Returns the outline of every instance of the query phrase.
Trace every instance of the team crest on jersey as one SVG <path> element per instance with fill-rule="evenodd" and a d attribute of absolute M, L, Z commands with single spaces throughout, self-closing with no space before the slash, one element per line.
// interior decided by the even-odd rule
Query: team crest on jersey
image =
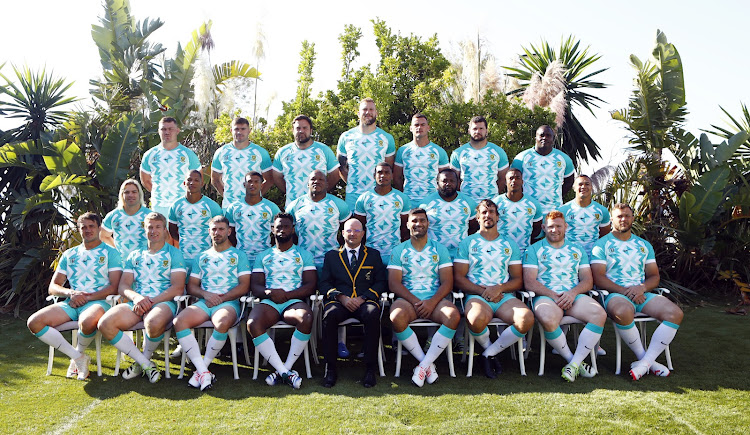
<path fill-rule="evenodd" d="M 382 147 L 384 143 L 383 140 L 378 140 L 378 146 Z"/>
<path fill-rule="evenodd" d="M 140 224 L 141 228 L 145 228 L 145 223 L 146 222 L 142 221 L 138 224 Z"/>
<path fill-rule="evenodd" d="M 562 163 L 561 161 L 557 161 L 556 164 L 557 167 L 562 167 Z"/>
<path fill-rule="evenodd" d="M 169 267 L 169 260 L 163 260 L 162 262 L 162 266 L 165 268 Z"/>
<path fill-rule="evenodd" d="M 318 162 L 319 162 L 321 158 L 320 155 L 316 154 L 315 156 L 315 160 Z"/>
<path fill-rule="evenodd" d="M 432 255 L 432 261 L 435 263 L 439 262 L 438 261 L 438 255 Z"/>
<path fill-rule="evenodd" d="M 299 257 L 294 257 L 294 260 L 296 264 L 301 264 L 301 258 Z"/>
<path fill-rule="evenodd" d="M 434 160 L 436 157 L 435 153 L 430 153 L 429 156 L 430 159 Z"/>
<path fill-rule="evenodd" d="M 99 256 L 98 260 L 99 264 L 105 264 L 106 260 L 106 257 L 104 256 Z"/>
<path fill-rule="evenodd" d="M 646 252 L 646 248 L 644 247 L 640 247 L 639 249 L 641 253 L 645 254 Z"/>
<path fill-rule="evenodd" d="M 237 264 L 237 259 L 233 257 L 231 257 L 229 263 L 233 266 Z"/>
<path fill-rule="evenodd" d="M 595 215 L 594 216 L 596 220 L 600 220 L 601 219 L 601 215 L 599 213 L 595 213 Z"/>
<path fill-rule="evenodd" d="M 469 209 L 468 211 L 468 207 L 463 207 L 463 209 L 462 209 L 464 213 L 468 213 Z"/>
<path fill-rule="evenodd" d="M 493 160 L 494 161 L 496 157 L 494 154 L 490 154 L 490 160 Z"/>
<path fill-rule="evenodd" d="M 180 162 L 183 163 L 187 162 L 186 161 L 186 158 L 183 156 L 180 157 Z"/>
<path fill-rule="evenodd" d="M 333 214 L 333 210 L 334 211 L 332 207 L 328 207 L 327 210 L 327 211 L 329 214 Z"/>
<path fill-rule="evenodd" d="M 504 251 L 505 255 L 510 255 L 510 253 L 511 253 L 509 248 L 504 248 Z"/>
<path fill-rule="evenodd" d="M 201 215 L 202 217 L 206 217 L 208 215 L 208 211 L 204 209 L 205 210 L 201 210 Z"/>
<path fill-rule="evenodd" d="M 531 207 L 527 207 L 526 210 L 528 215 L 532 215 L 533 213 L 533 211 Z"/>
<path fill-rule="evenodd" d="M 395 201 L 394 204 L 394 206 L 398 208 L 402 206 L 401 205 L 400 201 Z"/>
<path fill-rule="evenodd" d="M 256 155 L 252 155 L 251 157 L 251 161 L 255 162 L 256 160 L 257 162 L 257 157 Z"/>
<path fill-rule="evenodd" d="M 263 219 L 267 219 L 269 214 L 268 212 L 262 212 L 261 215 Z"/>
<path fill-rule="evenodd" d="M 579 260 L 579 254 L 575 253 L 573 253 L 572 256 L 574 260 Z"/>

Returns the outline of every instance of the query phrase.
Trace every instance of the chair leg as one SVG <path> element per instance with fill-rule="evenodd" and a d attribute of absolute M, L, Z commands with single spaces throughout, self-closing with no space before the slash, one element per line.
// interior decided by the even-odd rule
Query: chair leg
<path fill-rule="evenodd" d="M 468 352 L 467 357 L 468 361 L 467 368 L 467 377 L 471 377 L 473 373 L 473 364 L 474 354 L 475 340 L 474 335 L 468 333 Z"/>
<path fill-rule="evenodd" d="M 618 330 L 614 322 L 612 322 L 613 326 L 615 330 L 616 342 L 616 365 L 615 374 L 618 375 L 621 373 L 622 345 L 622 341 Z"/>
<path fill-rule="evenodd" d="M 98 330 L 95 339 L 96 352 L 97 360 L 97 374 L 100 378 L 102 376 L 101 353 L 102 340 L 102 336 L 100 332 Z"/>
<path fill-rule="evenodd" d="M 402 353 L 402 344 L 400 340 L 398 340 L 398 342 L 396 352 L 396 362 L 395 377 L 399 377 L 400 375 L 401 364 L 402 356 L 401 351 Z"/>
<path fill-rule="evenodd" d="M 239 379 L 237 360 L 237 351 L 236 347 L 237 343 L 237 328 L 236 326 L 229 329 L 228 334 L 230 341 L 231 353 L 232 357 L 233 371 L 234 378 L 235 380 Z"/>
<path fill-rule="evenodd" d="M 307 378 L 312 378 L 311 371 L 309 353 L 309 341 L 308 343 L 304 349 L 304 355 L 305 363 Z"/>
<path fill-rule="evenodd" d="M 171 330 L 167 330 L 164 334 L 163 345 L 164 345 L 165 363 L 165 378 L 169 379 L 171 378 L 170 373 L 170 351 L 169 346 L 171 335 Z"/>
<path fill-rule="evenodd" d="M 450 341 L 447 348 L 444 350 L 449 353 L 447 354 L 449 367 L 449 372 L 451 377 L 456 377 L 456 376 L 454 368 L 453 347 L 452 341 Z"/>
<path fill-rule="evenodd" d="M 385 377 L 384 364 L 384 348 L 383 344 L 382 335 L 379 336 L 378 354 L 377 359 L 378 357 L 378 363 L 380 375 L 381 377 Z"/>
<path fill-rule="evenodd" d="M 46 374 L 47 376 L 51 375 L 52 368 L 54 359 L 54 352 L 55 348 L 53 346 L 49 346 L 49 353 L 47 370 Z"/>
<path fill-rule="evenodd" d="M 258 375 L 259 363 L 260 356 L 257 347 L 255 347 L 254 350 L 253 374 L 252 380 L 257 380 Z"/>
<path fill-rule="evenodd" d="M 247 328 L 245 327 L 243 328 L 242 329 L 242 336 L 243 348 L 246 364 L 249 365 L 251 364 L 249 354 L 249 349 L 248 351 L 249 344 L 247 338 Z"/>
<path fill-rule="evenodd" d="M 520 368 L 520 372 L 522 376 L 526 376 L 525 361 L 523 357 L 524 350 L 523 349 L 523 338 L 519 338 L 517 342 L 518 355 L 521 357 L 518 358 Z"/>
<path fill-rule="evenodd" d="M 667 366 L 667 367 L 671 372 L 673 369 L 673 367 L 672 362 L 670 349 L 669 344 L 665 349 L 664 353 L 666 358 Z"/>
<path fill-rule="evenodd" d="M 538 327 L 539 331 L 540 341 L 540 356 L 539 371 L 538 375 L 543 377 L 545 368 L 546 348 L 546 340 L 544 336 L 544 332 L 543 328 L 540 324 Z"/>

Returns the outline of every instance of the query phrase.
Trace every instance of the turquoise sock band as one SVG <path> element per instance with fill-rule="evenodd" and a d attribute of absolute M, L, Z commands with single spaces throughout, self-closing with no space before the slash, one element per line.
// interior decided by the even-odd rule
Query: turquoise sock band
<path fill-rule="evenodd" d="M 49 326 L 45 326 L 43 329 L 33 335 L 37 336 L 35 337 L 40 337 L 46 333 L 50 328 Z"/>
<path fill-rule="evenodd" d="M 191 334 L 191 332 L 189 328 L 187 328 L 180 331 L 176 331 L 176 337 L 178 340 L 187 336 Z"/>
<path fill-rule="evenodd" d="M 269 335 L 266 333 L 263 334 L 257 337 L 253 338 L 253 345 L 256 346 L 257 346 L 262 343 L 268 339 L 270 339 Z"/>
<path fill-rule="evenodd" d="M 544 335 L 547 340 L 551 340 L 555 339 L 561 335 L 562 335 L 562 329 L 559 327 L 554 330 L 555 331 L 550 332 L 544 331 Z"/>
<path fill-rule="evenodd" d="M 309 341 L 310 339 L 310 334 L 303 333 L 300 331 L 296 329 L 294 330 L 293 336 L 301 341 Z"/>
<path fill-rule="evenodd" d="M 445 337 L 449 339 L 452 339 L 455 335 L 456 330 L 450 328 L 445 325 L 441 325 L 437 332 Z"/>
<path fill-rule="evenodd" d="M 602 327 L 604 326 L 599 326 L 592 323 L 587 323 L 585 327 L 585 329 L 587 329 L 593 332 L 598 334 L 602 334 L 604 328 Z"/>
<path fill-rule="evenodd" d="M 110 344 L 114 345 L 119 342 L 123 335 L 124 335 L 122 331 L 119 331 L 115 336 L 114 338 L 110 340 Z"/>
<path fill-rule="evenodd" d="M 404 341 L 414 334 L 413 330 L 409 327 L 407 327 L 404 331 L 400 332 L 396 332 L 396 336 L 399 341 Z"/>

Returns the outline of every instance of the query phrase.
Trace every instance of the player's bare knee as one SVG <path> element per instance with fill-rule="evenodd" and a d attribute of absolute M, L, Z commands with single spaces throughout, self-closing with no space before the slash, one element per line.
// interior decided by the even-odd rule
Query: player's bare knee
<path fill-rule="evenodd" d="M 445 322 L 445 326 L 455 330 L 457 328 L 460 321 L 460 314 L 457 309 L 448 310 Z"/>
<path fill-rule="evenodd" d="M 515 316 L 515 320 L 514 325 L 520 333 L 524 334 L 530 330 L 533 326 L 535 321 L 533 313 L 529 310 L 524 310 L 524 311 Z"/>
<path fill-rule="evenodd" d="M 667 310 L 662 320 L 679 325 L 683 319 L 684 315 L 683 311 L 678 307 L 674 305 Z"/>

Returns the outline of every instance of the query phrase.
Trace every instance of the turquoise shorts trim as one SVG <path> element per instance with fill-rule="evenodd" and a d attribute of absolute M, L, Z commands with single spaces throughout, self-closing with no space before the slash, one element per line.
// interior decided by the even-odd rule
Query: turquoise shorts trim
<path fill-rule="evenodd" d="M 230 308 L 234 309 L 236 316 L 239 318 L 241 312 L 239 300 L 234 300 L 225 302 L 213 307 L 209 308 L 206 303 L 204 299 L 201 299 L 192 306 L 196 306 L 206 313 L 210 317 L 212 317 L 214 313 L 220 309 L 225 308 Z"/>
<path fill-rule="evenodd" d="M 553 302 L 555 301 L 550 297 L 546 296 L 537 296 L 535 297 L 534 297 L 532 302 L 535 307 L 536 307 L 536 304 L 543 299 L 547 299 Z M 584 294 L 580 294 L 575 297 L 574 302 L 576 302 L 580 297 L 585 296 Z"/>
<path fill-rule="evenodd" d="M 652 299 L 658 295 L 654 293 L 646 292 L 648 293 L 644 293 L 645 298 L 646 298 L 644 302 L 640 304 L 636 304 L 630 299 L 624 295 L 619 293 L 611 293 L 605 298 L 604 305 L 606 311 L 607 305 L 612 298 L 618 298 L 616 297 L 622 298 L 630 303 L 634 308 L 636 312 L 642 312 L 644 306 Z"/>
<path fill-rule="evenodd" d="M 80 314 L 89 308 L 96 306 L 101 306 L 106 311 L 112 306 L 104 300 L 97 300 L 88 302 L 82 306 L 77 308 L 74 308 L 69 305 L 69 299 L 64 300 L 66 301 L 59 302 L 55 305 L 63 309 L 64 312 L 69 316 L 72 321 L 78 321 Z"/>
<path fill-rule="evenodd" d="M 299 299 L 291 299 L 284 303 L 280 304 L 275 303 L 269 299 L 265 299 L 261 301 L 261 303 L 268 305 L 275 309 L 280 315 L 287 309 L 292 305 L 299 302 L 303 302 Z"/>
<path fill-rule="evenodd" d="M 500 301 L 496 302 L 491 302 L 478 295 L 468 295 L 466 299 L 467 304 L 471 300 L 476 299 L 488 305 L 494 314 L 505 302 L 514 299 L 519 300 L 512 294 L 506 293 Z"/>
<path fill-rule="evenodd" d="M 171 310 L 173 316 L 175 316 L 177 312 L 177 303 L 174 301 L 163 301 L 165 302 L 160 302 L 152 306 L 152 310 L 156 306 L 164 304 Z M 134 306 L 134 302 L 130 301 L 126 303 L 130 306 L 131 310 L 131 312 Z"/>

